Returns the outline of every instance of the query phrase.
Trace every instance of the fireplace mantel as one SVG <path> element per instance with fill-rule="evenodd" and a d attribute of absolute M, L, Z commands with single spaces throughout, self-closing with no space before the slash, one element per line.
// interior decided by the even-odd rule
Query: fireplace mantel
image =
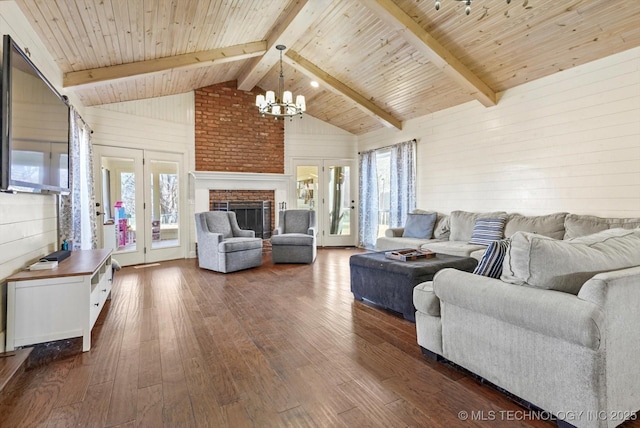
<path fill-rule="evenodd" d="M 209 211 L 209 190 L 273 190 L 275 195 L 275 205 L 273 208 L 275 211 L 281 202 L 288 202 L 288 194 L 291 183 L 291 176 L 284 174 L 261 173 L 221 172 L 199 171 L 189 173 L 194 178 L 194 204 L 195 212 Z"/>

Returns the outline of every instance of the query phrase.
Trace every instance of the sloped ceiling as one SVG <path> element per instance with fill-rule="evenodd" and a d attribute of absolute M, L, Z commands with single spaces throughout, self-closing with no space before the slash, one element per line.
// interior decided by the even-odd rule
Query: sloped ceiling
<path fill-rule="evenodd" d="M 559 0 L 474 0 L 468 17 L 461 1 L 441 0 L 441 10 L 436 11 L 432 0 L 245 0 L 241 1 L 163 0 L 16 0 L 65 75 L 64 86 L 75 91 L 85 105 L 98 105 L 182 93 L 217 83 L 235 80 L 240 90 L 277 89 L 279 72 L 277 44 L 287 45 L 284 57 L 285 88 L 307 97 L 307 113 L 354 134 L 363 134 L 386 126 L 400 128 L 406 120 L 474 100 L 488 107 L 499 102 L 499 93 L 515 86 L 640 45 L 640 1 Z M 310 87 L 310 80 L 320 81 L 320 88 Z"/>

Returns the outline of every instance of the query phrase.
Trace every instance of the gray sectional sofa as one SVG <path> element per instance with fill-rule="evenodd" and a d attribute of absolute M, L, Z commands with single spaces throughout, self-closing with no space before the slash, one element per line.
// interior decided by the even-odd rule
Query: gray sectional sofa
<path fill-rule="evenodd" d="M 451 361 L 530 403 L 553 414 L 566 425 L 591 428 L 613 427 L 630 418 L 640 409 L 640 247 L 640 219 L 619 219 L 558 213 L 552 215 L 529 217 L 508 213 L 504 235 L 511 238 L 501 262 L 502 272 L 496 279 L 453 269 L 444 269 L 437 273 L 432 281 L 419 284 L 414 290 L 417 340 L 426 355 Z M 484 249 L 477 250 L 467 245 L 469 228 L 453 230 L 473 217 L 475 213 L 453 212 L 449 219 L 449 239 L 433 238 L 420 244 L 436 251 L 481 257 Z M 397 248 L 402 241 L 382 240 Z"/>
<path fill-rule="evenodd" d="M 479 218 L 506 217 L 503 236 L 508 237 L 518 231 L 530 232 L 558 239 L 569 239 L 594 233 L 611 228 L 635 228 L 640 227 L 640 218 L 605 218 L 587 215 L 572 214 L 563 212 L 537 216 L 527 216 L 516 213 L 509 213 L 502 211 L 480 213 L 478 212 L 454 211 L 447 215 L 436 212 L 437 220 L 429 238 L 416 238 L 403 236 L 405 228 L 390 228 L 385 231 L 385 236 L 377 239 L 376 244 L 376 251 L 383 251 L 404 248 L 417 248 L 430 249 L 434 252 L 462 256 L 470 256 L 479 259 L 485 251 L 486 246 L 469 243 L 473 233 L 475 222 Z M 417 209 L 412 214 L 429 214 L 435 212 Z"/>

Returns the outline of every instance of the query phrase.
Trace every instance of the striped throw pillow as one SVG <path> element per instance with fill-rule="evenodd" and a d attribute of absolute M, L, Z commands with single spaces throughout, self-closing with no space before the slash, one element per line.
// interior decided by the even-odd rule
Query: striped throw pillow
<path fill-rule="evenodd" d="M 475 223 L 472 235 L 469 244 L 488 245 L 495 241 L 502 239 L 506 218 L 502 217 L 498 218 L 478 218 Z"/>
<path fill-rule="evenodd" d="M 488 247 L 477 266 L 473 272 L 475 274 L 495 278 L 500 278 L 502 271 L 503 261 L 510 245 L 510 239 L 505 239 L 492 242 Z"/>

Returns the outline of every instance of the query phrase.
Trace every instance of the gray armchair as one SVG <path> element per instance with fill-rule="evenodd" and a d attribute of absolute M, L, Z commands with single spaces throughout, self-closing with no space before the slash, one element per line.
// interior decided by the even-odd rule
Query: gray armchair
<path fill-rule="evenodd" d="M 272 261 L 275 263 L 313 263 L 316 257 L 317 252 L 316 243 L 316 220 L 315 211 L 309 210 L 286 210 L 279 212 L 279 216 L 278 227 L 275 229 L 271 238 L 272 250 Z"/>
<path fill-rule="evenodd" d="M 259 266 L 262 262 L 262 238 L 255 238 L 255 232 L 251 230 L 244 230 L 240 229 L 234 212 L 218 211 L 195 213 L 196 230 L 197 234 L 199 267 L 223 273 L 227 273 Z"/>

